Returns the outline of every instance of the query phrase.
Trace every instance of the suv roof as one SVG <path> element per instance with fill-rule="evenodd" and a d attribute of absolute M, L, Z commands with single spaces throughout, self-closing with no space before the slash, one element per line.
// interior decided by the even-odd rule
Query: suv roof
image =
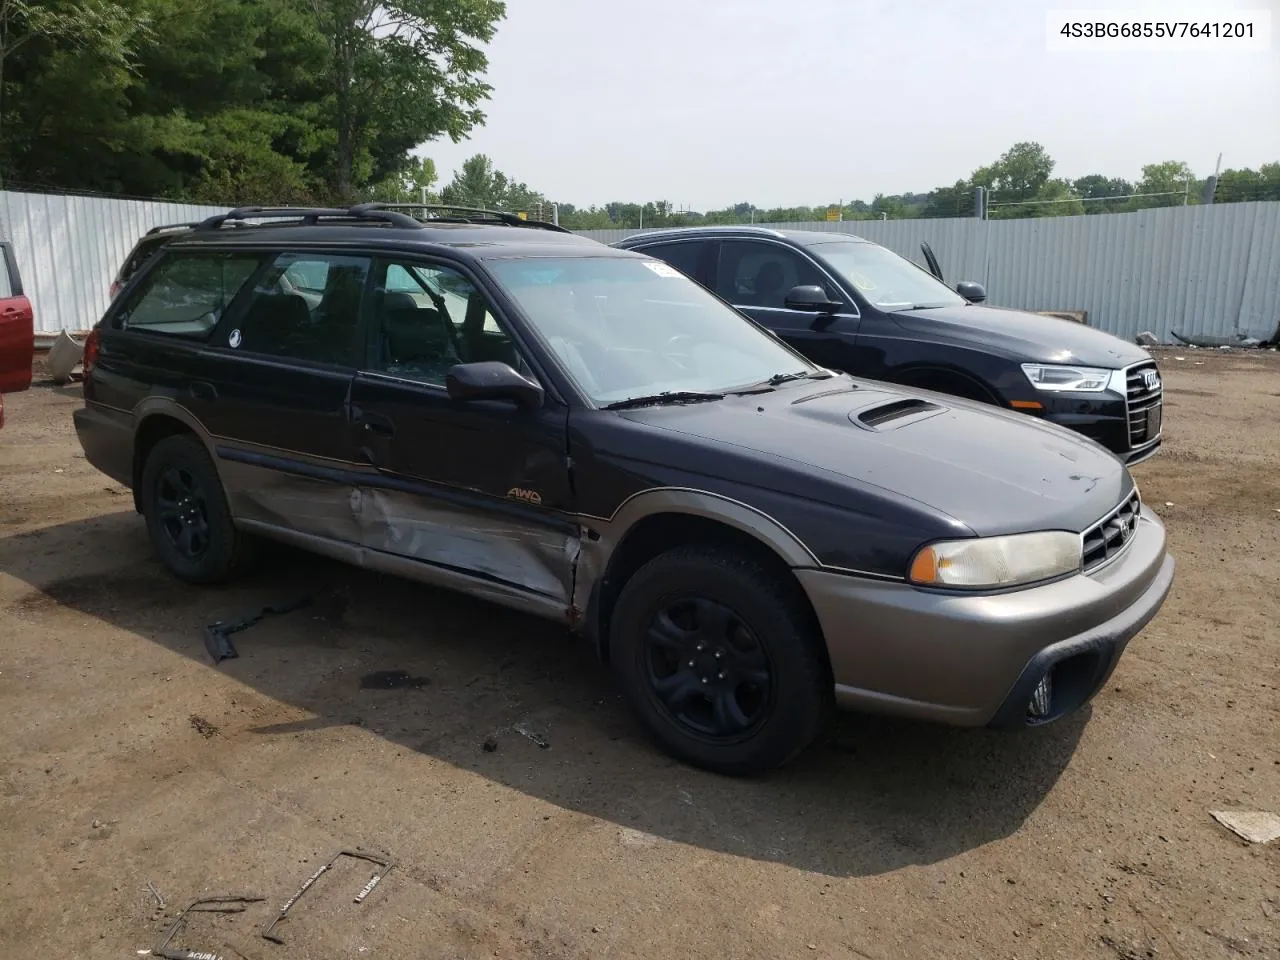
<path fill-rule="evenodd" d="M 305 242 L 351 243 L 403 246 L 407 243 L 475 248 L 500 247 L 503 255 L 522 252 L 528 255 L 546 255 L 548 247 L 590 246 L 602 253 L 613 252 L 608 246 L 573 233 L 558 225 L 536 220 L 525 220 L 507 212 L 445 205 L 364 203 L 344 208 L 240 208 L 209 218 L 170 242 L 176 247 L 211 244 L 249 245 L 298 243 L 300 230 L 306 230 Z M 424 216 L 413 216 L 404 211 L 420 211 Z M 481 250 L 471 250 L 473 255 L 482 256 Z"/>
<path fill-rule="evenodd" d="M 658 229 L 632 235 L 616 242 L 615 246 L 624 246 L 643 239 L 647 241 L 659 237 L 681 238 L 707 235 L 726 236 L 750 236 L 786 239 L 802 245 L 806 245 L 837 240 L 868 242 L 865 238 L 849 233 L 833 231 L 813 231 L 782 229 L 751 225 L 717 225 Z"/>

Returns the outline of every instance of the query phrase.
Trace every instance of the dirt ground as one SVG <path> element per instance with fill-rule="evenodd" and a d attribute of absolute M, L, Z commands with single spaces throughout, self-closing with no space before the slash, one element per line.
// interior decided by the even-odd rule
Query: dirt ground
<path fill-rule="evenodd" d="M 0 456 L 0 957 L 128 957 L 151 948 L 179 908 L 199 896 L 249 894 L 267 898 L 238 914 L 198 915 L 174 945 L 245 958 L 905 958 L 1280 958 L 1280 842 L 1249 846 L 1210 820 L 1210 809 L 1280 810 L 1280 353 L 1162 352 L 1168 402 L 1165 451 L 1134 471 L 1146 499 L 1166 520 L 1179 566 L 1172 596 L 1089 709 L 1044 731 L 1008 735 L 847 716 L 799 762 L 761 781 L 729 781 L 674 763 L 647 743 L 588 650 L 542 622 L 436 591 L 281 550 L 246 583 L 223 589 L 186 588 L 161 571 L 127 493 L 86 465 L 71 428 L 78 389 L 43 385 L 7 398 Z M 352 902 L 372 871 L 346 860 L 315 884 L 281 927 L 283 947 L 258 936 L 264 921 L 335 851 L 356 847 L 389 851 L 398 862 L 362 904 Z M 311 592 L 316 606 L 266 620 L 236 636 L 241 658 L 211 666 L 200 628 Z M 513 728 L 518 724 L 546 739 L 545 749 Z"/>

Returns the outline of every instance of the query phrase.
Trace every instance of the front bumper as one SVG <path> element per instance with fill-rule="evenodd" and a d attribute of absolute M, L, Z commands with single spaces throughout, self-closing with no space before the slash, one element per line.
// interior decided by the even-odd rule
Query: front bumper
<path fill-rule="evenodd" d="M 1045 670 L 1056 668 L 1055 697 L 1045 721 L 1055 719 L 1086 703 L 1107 679 L 1128 642 L 1157 614 L 1173 583 L 1174 560 L 1167 552 L 1164 525 L 1145 508 L 1129 548 L 1112 562 L 1093 572 L 1040 586 L 998 593 L 972 594 L 922 589 L 903 583 L 886 583 L 818 570 L 796 570 L 823 629 L 836 683 L 836 700 L 842 708 L 895 714 L 968 726 L 1026 724 L 1026 704 Z"/>
<path fill-rule="evenodd" d="M 1100 392 L 1038 392 L 1032 399 L 1042 405 L 1039 417 L 1082 434 L 1105 447 L 1129 467 L 1154 455 L 1162 445 L 1163 397 L 1158 395 L 1159 422 L 1149 425 L 1142 422 L 1137 405 L 1132 409 L 1124 394 L 1115 388 Z M 1134 402 L 1139 406 L 1149 403 L 1153 398 L 1149 395 Z M 1138 418 L 1136 426 L 1130 418 Z"/>

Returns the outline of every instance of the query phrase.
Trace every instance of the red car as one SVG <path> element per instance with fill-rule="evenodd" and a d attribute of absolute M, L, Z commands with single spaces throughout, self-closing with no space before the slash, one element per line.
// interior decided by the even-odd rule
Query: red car
<path fill-rule="evenodd" d="M 0 256 L 4 262 L 0 273 L 0 394 L 27 390 L 31 384 L 34 352 L 34 317 L 31 304 L 24 294 L 21 279 L 11 242 L 0 240 Z M 3 425 L 3 408 L 0 404 L 0 425 Z"/>

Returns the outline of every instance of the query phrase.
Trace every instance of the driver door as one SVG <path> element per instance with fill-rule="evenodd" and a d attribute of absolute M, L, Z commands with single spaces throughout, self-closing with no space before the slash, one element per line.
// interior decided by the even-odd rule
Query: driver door
<path fill-rule="evenodd" d="M 351 388 L 351 423 L 359 456 L 377 470 L 358 492 L 362 542 L 368 548 L 469 575 L 568 609 L 578 548 L 578 526 L 564 515 L 574 508 L 566 454 L 567 409 L 549 393 L 541 409 L 523 409 L 508 401 L 455 401 L 448 396 L 444 378 L 454 364 L 486 360 L 506 362 L 532 378 L 533 372 L 481 286 L 459 266 L 425 259 L 384 259 L 376 262 L 366 359 Z"/>
<path fill-rule="evenodd" d="M 840 289 L 814 262 L 797 250 L 784 244 L 758 240 L 726 239 L 720 243 L 714 279 L 715 293 L 774 333 L 818 365 L 855 373 L 855 344 L 860 322 L 857 310 Z M 830 299 L 843 302 L 845 306 L 833 315 L 789 309 L 785 303 L 788 292 L 797 285 L 816 285 L 822 287 Z"/>

